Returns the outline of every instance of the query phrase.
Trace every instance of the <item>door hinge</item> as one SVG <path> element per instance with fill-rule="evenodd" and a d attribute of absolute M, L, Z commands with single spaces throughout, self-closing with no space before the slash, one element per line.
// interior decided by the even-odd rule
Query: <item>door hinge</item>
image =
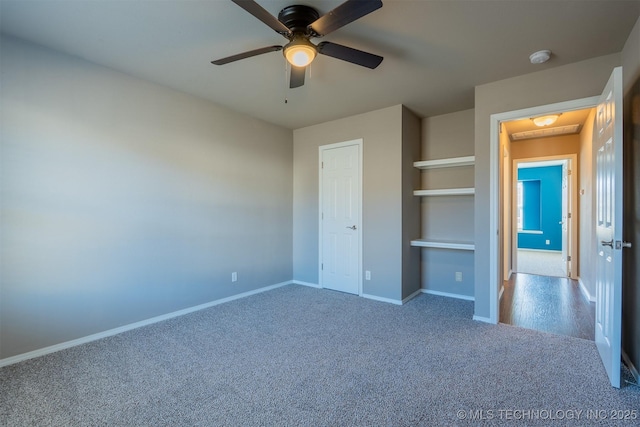
<path fill-rule="evenodd" d="M 323 270 L 323 263 L 321 263 L 321 270 Z"/>
<path fill-rule="evenodd" d="M 567 175 L 570 176 L 572 175 L 572 170 L 570 169 L 567 170 Z"/>
<path fill-rule="evenodd" d="M 567 261 L 571 261 L 571 256 L 567 256 Z"/>
<path fill-rule="evenodd" d="M 572 214 L 570 213 L 568 213 L 568 217 L 569 219 L 572 218 Z"/>
<path fill-rule="evenodd" d="M 322 160 L 321 165 L 322 170 L 324 167 L 324 163 Z"/>

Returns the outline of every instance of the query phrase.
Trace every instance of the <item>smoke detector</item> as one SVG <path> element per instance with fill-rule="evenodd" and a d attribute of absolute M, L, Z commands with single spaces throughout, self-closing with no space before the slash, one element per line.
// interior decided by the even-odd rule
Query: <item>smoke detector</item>
<path fill-rule="evenodd" d="M 551 50 L 541 50 L 531 54 L 529 58 L 531 63 L 534 64 L 540 64 L 546 62 L 550 59 L 551 54 Z"/>

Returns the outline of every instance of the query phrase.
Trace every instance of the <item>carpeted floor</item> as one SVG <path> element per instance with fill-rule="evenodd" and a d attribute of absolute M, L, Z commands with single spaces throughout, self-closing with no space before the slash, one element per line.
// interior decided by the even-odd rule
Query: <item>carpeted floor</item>
<path fill-rule="evenodd" d="M 527 249 L 517 249 L 517 272 L 537 275 L 559 277 L 566 277 L 566 268 L 563 264 L 562 259 L 562 252 L 526 250 Z"/>
<path fill-rule="evenodd" d="M 5 426 L 298 426 L 576 425 L 639 425 L 640 389 L 629 385 L 619 390 L 610 387 L 593 342 L 501 325 L 491 325 L 471 320 L 474 303 L 423 294 L 401 307 L 335 292 L 291 285 L 0 369 L 0 425 Z M 617 415 L 635 418 L 627 420 L 611 419 Z"/>

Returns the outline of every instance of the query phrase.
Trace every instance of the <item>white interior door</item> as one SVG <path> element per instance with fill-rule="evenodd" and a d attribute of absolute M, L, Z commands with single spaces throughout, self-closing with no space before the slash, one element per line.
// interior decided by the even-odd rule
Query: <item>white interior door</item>
<path fill-rule="evenodd" d="M 341 147 L 321 150 L 321 260 L 320 281 L 321 287 L 355 294 L 359 294 L 360 273 L 360 199 L 361 184 L 360 161 L 360 145 L 349 145 Z"/>
<path fill-rule="evenodd" d="M 561 203 L 562 207 L 561 226 L 561 244 L 563 267 L 565 275 L 570 275 L 571 265 L 569 231 L 570 220 L 569 215 L 569 197 L 570 187 L 569 183 L 570 177 L 570 169 L 568 168 L 567 161 L 562 162 L 562 199 Z"/>
<path fill-rule="evenodd" d="M 596 160 L 596 231 L 597 243 L 596 280 L 596 307 L 595 340 L 599 352 L 612 386 L 620 388 L 622 266 L 621 262 L 622 236 L 622 125 L 622 70 L 619 66 L 613 72 L 598 103 L 594 131 L 594 146 L 597 151 Z"/>

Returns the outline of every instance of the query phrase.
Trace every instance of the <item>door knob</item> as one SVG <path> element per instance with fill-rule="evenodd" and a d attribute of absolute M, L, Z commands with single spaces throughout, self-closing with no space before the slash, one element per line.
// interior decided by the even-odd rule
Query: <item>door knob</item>
<path fill-rule="evenodd" d="M 632 243 L 628 242 L 620 241 L 616 241 L 615 248 L 619 250 L 623 248 L 630 248 L 632 247 Z"/>
<path fill-rule="evenodd" d="M 354 230 L 356 230 L 356 225 L 352 225 L 354 226 L 347 226 L 346 228 Z"/>
<path fill-rule="evenodd" d="M 609 241 L 601 241 L 601 245 L 605 246 L 609 246 L 609 247 L 613 248 L 613 239 Z"/>

